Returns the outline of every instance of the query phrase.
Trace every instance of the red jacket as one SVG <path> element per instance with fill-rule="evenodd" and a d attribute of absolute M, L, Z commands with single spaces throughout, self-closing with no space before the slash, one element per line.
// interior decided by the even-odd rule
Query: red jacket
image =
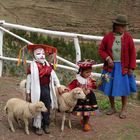
<path fill-rule="evenodd" d="M 71 90 L 77 87 L 85 88 L 85 87 L 90 90 L 95 89 L 97 88 L 96 83 L 96 81 L 90 78 L 89 77 L 88 84 L 87 85 L 83 85 L 79 83 L 77 79 L 74 79 L 68 86 L 69 89 Z"/>
<path fill-rule="evenodd" d="M 136 65 L 136 52 L 133 40 L 131 36 L 128 32 L 125 32 L 121 39 L 121 62 L 122 70 L 122 74 L 127 74 L 129 68 L 130 69 L 135 69 Z M 104 60 L 104 64 L 103 69 L 109 71 L 107 72 L 111 72 L 112 70 L 112 69 L 108 67 L 107 62 L 105 61 L 108 56 L 110 56 L 112 59 L 113 60 L 112 50 L 114 39 L 115 41 L 115 37 L 113 33 L 114 32 L 111 32 L 104 36 L 104 37 L 100 45 L 99 50 L 99 54 L 102 58 Z"/>
<path fill-rule="evenodd" d="M 36 61 L 39 73 L 40 85 L 48 85 L 50 82 L 50 78 L 53 67 L 50 63 L 50 66 L 44 65 L 44 66 L 41 64 L 37 62 Z M 31 67 L 29 66 L 27 70 L 27 74 L 31 74 Z"/>

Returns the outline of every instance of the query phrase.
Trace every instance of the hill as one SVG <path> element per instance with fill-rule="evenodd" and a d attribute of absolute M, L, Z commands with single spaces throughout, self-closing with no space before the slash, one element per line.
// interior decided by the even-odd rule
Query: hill
<path fill-rule="evenodd" d="M 129 29 L 132 34 L 133 34 L 134 38 L 140 38 L 140 2 L 139 0 L 83 0 L 29 0 L 25 0 L 21 1 L 17 0 L 12 1 L 10 0 L 0 0 L 0 14 L 1 20 L 5 20 L 7 22 L 11 23 L 15 23 L 23 25 L 37 27 L 46 29 L 64 31 L 80 33 L 98 35 L 102 35 L 111 29 L 112 21 L 112 19 L 114 19 L 118 13 L 122 13 L 127 15 L 130 22 Z"/>

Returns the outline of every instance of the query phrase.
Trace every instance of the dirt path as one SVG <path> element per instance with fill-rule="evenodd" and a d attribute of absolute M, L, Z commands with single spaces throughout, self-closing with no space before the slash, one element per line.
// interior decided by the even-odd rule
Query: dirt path
<path fill-rule="evenodd" d="M 140 105 L 135 103 L 136 102 L 130 103 L 129 102 L 128 113 L 129 111 L 128 116 L 127 118 L 123 120 L 119 119 L 118 114 L 118 113 L 112 116 L 106 116 L 102 111 L 102 115 L 98 116 L 100 115 L 91 118 L 92 131 L 88 132 L 83 132 L 80 125 L 79 120 L 81 118 L 74 117 L 73 115 L 72 119 L 72 123 L 73 129 L 69 129 L 67 126 L 68 123 L 66 121 L 66 126 L 64 132 L 62 133 L 61 134 L 60 127 L 61 114 L 58 114 L 57 120 L 56 124 L 52 123 L 50 127 L 51 129 L 51 134 L 47 135 L 44 134 L 43 136 L 36 136 L 32 131 L 30 127 L 30 135 L 28 136 L 24 133 L 23 129 L 19 129 L 16 125 L 16 132 L 12 133 L 9 129 L 6 115 L 3 110 L 3 108 L 7 100 L 12 97 L 17 97 L 21 98 L 23 97 L 18 85 L 19 81 L 18 79 L 10 77 L 3 77 L 1 78 L 0 79 L 0 112 L 1 110 L 0 117 L 0 140 L 52 140 L 139 140 L 140 138 Z"/>

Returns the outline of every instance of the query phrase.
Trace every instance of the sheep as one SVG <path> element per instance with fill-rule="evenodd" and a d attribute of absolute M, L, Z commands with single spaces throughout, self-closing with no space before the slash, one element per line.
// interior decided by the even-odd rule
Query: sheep
<path fill-rule="evenodd" d="M 22 94 L 22 97 L 25 101 L 26 97 L 26 93 L 25 95 L 26 91 L 26 79 L 23 79 L 19 84 L 20 90 Z"/>
<path fill-rule="evenodd" d="M 60 86 L 63 92 L 64 91 L 66 90 L 66 92 L 60 95 L 58 92 L 57 88 L 55 88 L 58 102 L 58 106 L 59 110 L 63 115 L 62 114 L 63 118 L 62 116 L 61 130 L 63 133 L 64 129 L 64 125 L 66 117 L 65 114 L 66 116 L 65 112 L 68 112 L 68 115 L 69 127 L 72 128 L 71 123 L 70 115 L 74 108 L 77 103 L 77 100 L 80 99 L 85 99 L 86 97 L 86 96 L 83 91 L 83 89 L 78 87 L 70 91 L 67 91 L 67 87 L 63 85 Z M 22 91 L 25 91 L 26 85 L 25 87 L 26 83 L 26 80 L 22 80 L 20 84 L 20 89 L 21 87 Z M 53 110 L 54 115 L 53 119 L 54 117 L 56 121 L 56 110 Z"/>
<path fill-rule="evenodd" d="M 12 132 L 16 132 L 15 131 L 13 124 L 13 120 L 16 120 L 19 126 L 21 126 L 20 121 L 18 120 L 23 120 L 25 125 L 25 131 L 27 135 L 29 135 L 29 131 L 28 126 L 29 122 L 27 121 L 32 118 L 38 114 L 42 112 L 47 112 L 47 108 L 46 108 L 44 103 L 40 101 L 35 103 L 31 103 L 27 102 L 24 100 L 17 98 L 12 98 L 8 100 L 5 107 L 4 108 L 4 109 L 6 112 L 8 116 L 8 121 L 10 128 Z"/>
<path fill-rule="evenodd" d="M 68 112 L 68 117 L 69 127 L 72 128 L 71 123 L 70 115 L 74 108 L 77 103 L 77 100 L 80 99 L 85 99 L 86 97 L 86 95 L 84 93 L 82 88 L 76 87 L 78 88 L 75 88 L 70 91 L 64 93 L 60 95 L 60 93 L 59 95 L 57 91 L 58 105 L 59 111 L 63 114 L 62 117 L 61 129 L 62 133 L 64 130 L 65 118 L 66 120 L 65 112 Z M 61 87 L 62 89 L 66 89 L 66 87 L 62 85 Z"/>

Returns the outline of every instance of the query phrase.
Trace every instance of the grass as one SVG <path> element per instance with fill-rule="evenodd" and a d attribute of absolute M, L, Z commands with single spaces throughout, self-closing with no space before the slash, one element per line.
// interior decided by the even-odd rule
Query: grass
<path fill-rule="evenodd" d="M 101 93 L 103 92 L 97 91 L 96 94 L 98 105 L 101 110 L 106 110 L 110 108 L 110 103 L 108 97 L 103 94 Z M 115 100 L 115 105 L 117 110 L 119 110 L 121 107 L 121 102 L 119 97 L 116 97 Z"/>

